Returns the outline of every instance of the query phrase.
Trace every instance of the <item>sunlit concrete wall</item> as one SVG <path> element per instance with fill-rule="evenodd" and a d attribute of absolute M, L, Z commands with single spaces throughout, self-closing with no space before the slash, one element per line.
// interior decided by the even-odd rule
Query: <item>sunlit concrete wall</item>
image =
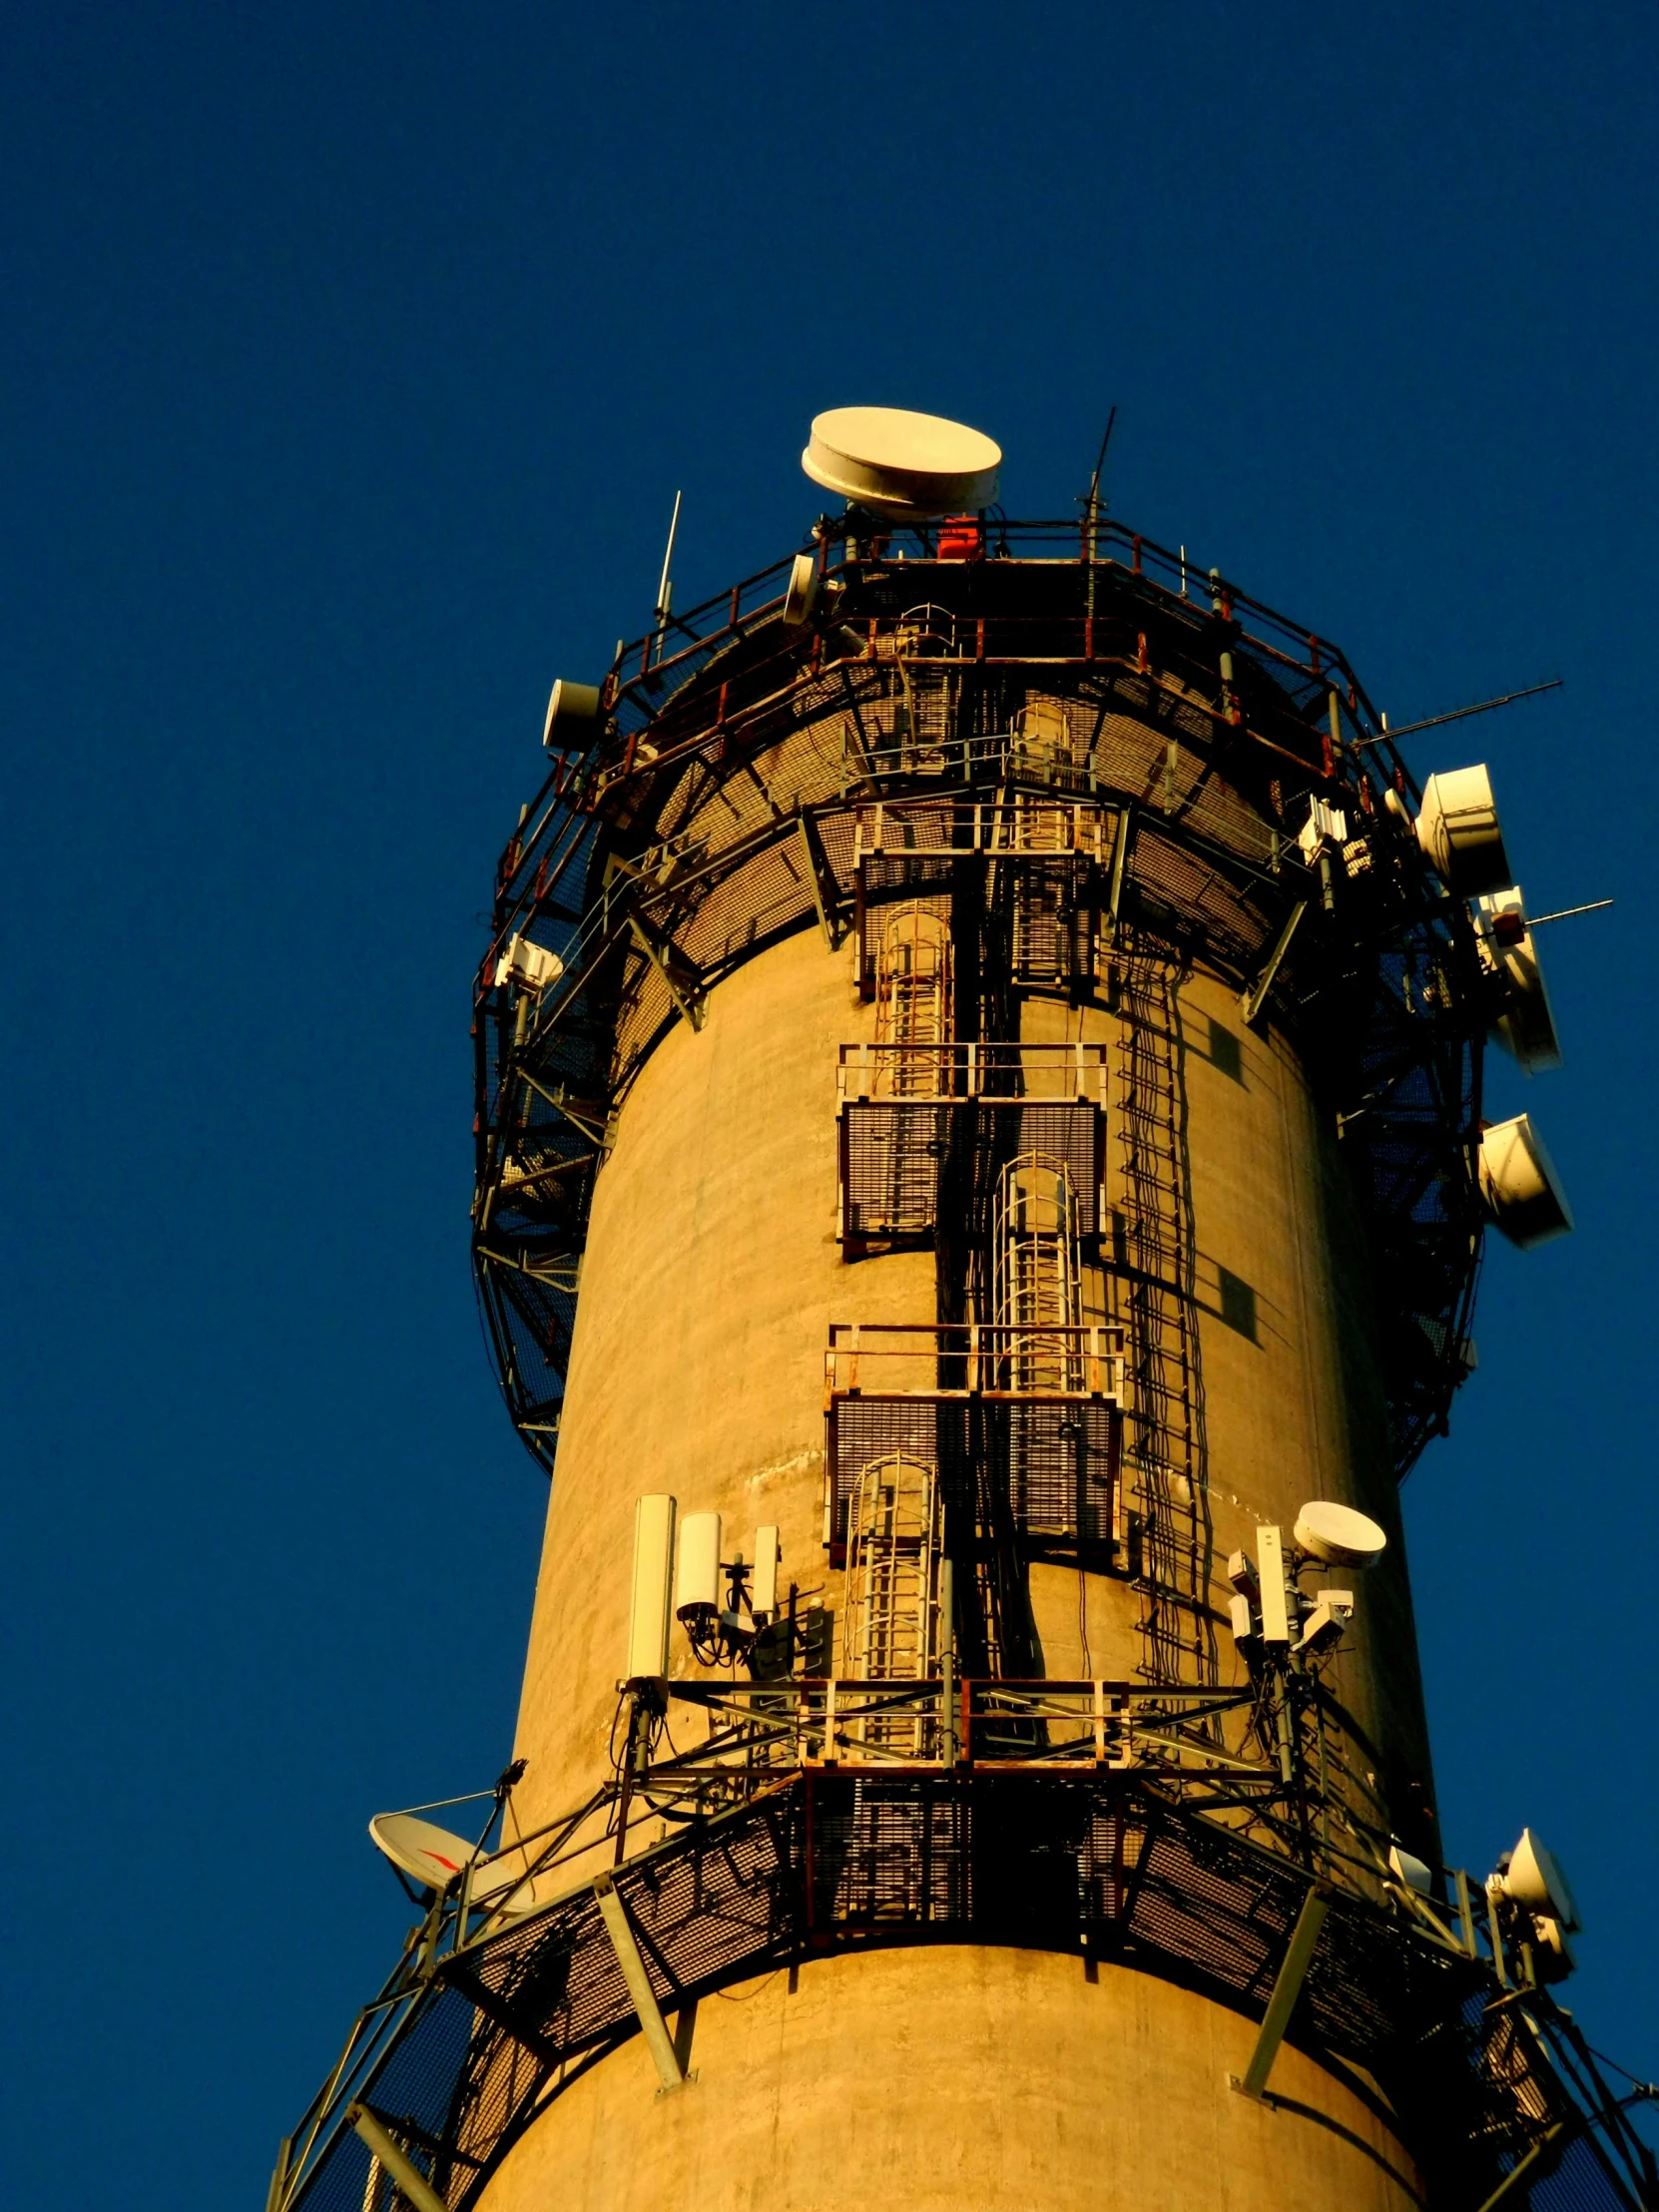
<path fill-rule="evenodd" d="M 896 2206 L 1164 2206 L 1404 2205 L 1403 2154 L 1356 2097 L 1310 2061 L 1287 2052 L 1275 2084 L 1307 2111 L 1267 2111 L 1230 2092 L 1224 2076 L 1248 2059 L 1251 2024 L 1189 1992 L 1122 1968 L 1011 1950 L 947 1946 L 818 1961 L 704 2001 L 695 2026 L 696 2086 L 662 2101 L 640 2042 L 600 2062 L 556 2098 L 486 2192 L 490 2212 L 680 2205 L 786 2212 L 866 2198 Z M 678 1023 L 641 1070 L 597 1186 L 517 1741 L 530 1766 L 514 1805 L 523 1826 L 552 1818 L 607 1779 L 624 1657 L 635 1498 L 654 1489 L 726 1515 L 728 1552 L 766 1521 L 782 1526 L 785 1577 L 840 1606 L 822 1546 L 825 1351 L 830 1321 L 931 1321 L 935 1310 L 934 1260 L 925 1252 L 843 1262 L 835 1241 L 835 1046 L 869 1036 L 872 1014 L 855 999 L 851 946 L 831 952 L 814 929 L 758 955 L 713 991 L 701 1032 Z M 1428 1785 L 1417 1670 L 1363 1256 L 1335 1144 L 1285 1043 L 1243 1030 L 1235 990 L 1197 973 L 1178 985 L 1175 1052 L 1191 1188 L 1209 1545 L 1203 1565 L 1223 1682 L 1243 1674 L 1225 1627 L 1225 1554 L 1316 1495 L 1358 1503 L 1390 1531 L 1388 1564 L 1359 1583 L 1360 1622 L 1332 1677 L 1375 1751 L 1380 1786 Z M 1048 1673 L 1080 1672 L 1085 1603 L 1092 1673 L 1129 1677 L 1140 1659 L 1139 1594 L 1130 1583 L 1051 1565 L 1032 1569 L 1032 1604 Z M 1025 1037 L 1081 1036 L 1124 1049 L 1117 1015 L 1034 999 L 1026 1006 Z M 1095 1270 L 1088 1296 L 1108 1316 L 1120 1289 Z M 1120 1142 L 1114 1134 L 1108 1205 L 1124 1203 Z M 676 1672 L 695 1671 L 677 1629 Z"/>
<path fill-rule="evenodd" d="M 509 2155 L 485 2197 L 491 2211 L 664 2212 L 669 2206 L 719 2207 L 721 2212 L 810 2212 L 862 2204 L 929 2212 L 1259 2212 L 1342 2207 L 1344 2212 L 1401 2212 L 1420 2201 L 1415 2173 L 1381 2120 L 1362 2098 L 1292 2047 L 1280 2052 L 1271 2108 L 1231 2091 L 1227 2078 L 1248 2066 L 1255 2030 L 1248 2020 L 1153 1976 L 1052 1953 L 946 1946 L 882 1950 L 784 1969 L 700 2003 L 689 2042 L 696 2081 L 660 2098 L 652 2062 L 638 2038 L 574 2082 Z"/>

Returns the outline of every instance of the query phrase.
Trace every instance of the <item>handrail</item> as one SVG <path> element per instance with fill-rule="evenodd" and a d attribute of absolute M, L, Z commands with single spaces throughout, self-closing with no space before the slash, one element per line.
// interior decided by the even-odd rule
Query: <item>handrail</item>
<path fill-rule="evenodd" d="M 1064 1103 L 1106 1105 L 1109 1047 L 1074 1040 L 1046 1042 L 891 1042 L 843 1043 L 838 1050 L 837 1097 L 841 1105 L 868 1103 L 905 1107 L 975 1102 L 1013 1106 Z M 916 1070 L 934 1074 L 933 1088 L 914 1087 Z M 878 1087 L 901 1077 L 902 1087 L 888 1092 Z"/>
<path fill-rule="evenodd" d="M 1130 574 L 1141 587 L 1199 616 L 1217 615 L 1236 623 L 1244 611 L 1256 618 L 1268 635 L 1259 638 L 1241 628 L 1242 641 L 1266 652 L 1308 682 L 1323 682 L 1353 697 L 1352 712 L 1368 731 L 1382 736 L 1381 724 L 1343 651 L 1186 555 L 1112 519 L 1097 520 L 1093 530 L 1066 519 L 997 520 L 990 524 L 991 563 L 1024 558 L 1089 570 L 1114 569 Z M 674 618 L 672 627 L 691 642 L 666 658 L 660 650 L 667 634 L 662 625 L 623 645 L 606 680 L 611 707 L 644 685 L 658 685 L 668 671 L 692 672 L 688 664 L 739 638 L 782 604 L 782 589 L 760 598 L 761 586 L 781 583 L 797 555 L 791 554 Z M 896 566 L 892 554 L 901 554 L 906 572 L 929 564 L 957 570 L 963 563 L 938 560 L 928 531 L 885 525 L 875 542 L 890 550 L 856 566 Z M 815 540 L 825 574 L 846 566 L 847 516 L 827 525 Z M 926 598 L 925 578 L 916 576 L 916 600 Z M 1062 544 L 1075 549 L 1060 555 L 1046 550 Z"/>
<path fill-rule="evenodd" d="M 889 1324 L 830 1323 L 826 1362 L 827 1398 L 830 1403 L 843 1398 L 945 1400 L 977 1398 L 1023 1402 L 1104 1402 L 1121 1406 L 1125 1389 L 1125 1331 L 1120 1325 L 973 1323 Z M 1065 1385 L 1023 1389 L 1011 1385 L 1010 1375 L 1034 1355 L 1061 1358 L 1066 1375 L 1076 1379 Z M 961 1382 L 943 1382 L 939 1370 L 960 1365 Z"/>

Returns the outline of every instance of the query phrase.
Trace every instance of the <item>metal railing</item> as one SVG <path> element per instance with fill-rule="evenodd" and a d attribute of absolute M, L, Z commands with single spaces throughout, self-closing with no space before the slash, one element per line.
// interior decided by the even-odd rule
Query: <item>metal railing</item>
<path fill-rule="evenodd" d="M 967 1322 L 928 1324 L 831 1323 L 825 1364 L 828 1399 L 902 1400 L 1023 1399 L 1122 1404 L 1125 1365 L 1123 1329 L 1109 1325 L 1047 1326 Z M 1046 1351 L 1059 1345 L 1069 1380 L 1064 1387 L 1020 1388 L 1014 1381 L 1034 1346 Z"/>
<path fill-rule="evenodd" d="M 1016 520 L 988 517 L 985 544 L 992 564 L 1009 559 L 1127 575 L 1149 596 L 1198 617 L 1217 614 L 1238 625 L 1238 642 L 1291 682 L 1335 689 L 1354 718 L 1357 735 L 1381 735 L 1381 723 L 1344 652 L 1186 555 L 1114 521 Z M 647 726 L 668 686 L 678 686 L 781 612 L 794 552 L 623 646 L 606 680 L 606 702 L 624 734 Z M 936 559 L 935 541 L 927 529 L 883 528 L 878 539 L 864 541 L 853 569 L 902 565 L 915 579 L 917 602 L 926 599 L 928 584 L 918 565 Z M 833 580 L 847 566 L 847 517 L 829 523 L 815 540 L 822 574 Z M 970 627 L 958 644 L 958 657 L 971 658 L 981 636 Z M 1098 619 L 1087 604 L 1078 619 L 1079 630 Z M 930 636 L 923 641 L 928 659 L 937 658 L 938 641 Z"/>
<path fill-rule="evenodd" d="M 993 1041 L 974 1043 L 859 1043 L 839 1046 L 836 1095 L 839 1103 L 927 1104 L 974 1103 L 1019 1105 L 1058 1102 L 1105 1106 L 1108 1065 L 1106 1045 L 1071 1041 L 1035 1043 Z"/>
<path fill-rule="evenodd" d="M 943 810 L 935 802 L 879 804 L 858 809 L 854 831 L 853 858 L 855 866 L 871 853 L 889 853 L 899 857 L 985 855 L 1080 857 L 1104 866 L 1109 859 L 1116 814 L 1088 805 L 1063 803 L 1017 795 Z M 1015 741 L 1005 734 L 967 740 L 969 758 L 991 761 L 996 747 L 1005 750 Z"/>

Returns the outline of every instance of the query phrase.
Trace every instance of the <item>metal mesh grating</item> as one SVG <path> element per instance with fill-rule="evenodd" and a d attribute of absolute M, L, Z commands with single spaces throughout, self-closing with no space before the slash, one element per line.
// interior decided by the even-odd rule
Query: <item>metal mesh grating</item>
<path fill-rule="evenodd" d="M 664 2008 L 816 1948 L 871 1939 L 975 1941 L 1094 1952 L 1179 1979 L 1255 2018 L 1266 2003 L 1307 1890 L 1308 1874 L 1122 1776 L 854 1779 L 819 1771 L 618 1870 L 618 1886 Z M 1292 2030 L 1294 2040 L 1370 2068 L 1405 2119 L 1442 2204 L 1473 2207 L 1556 2119 L 1581 2118 L 1547 2058 L 1486 2009 L 1491 1990 L 1486 1967 L 1442 1950 L 1371 1904 L 1343 1894 L 1334 1901 Z M 637 2024 L 592 1892 L 584 1891 L 438 1965 L 473 1972 L 525 2042 L 441 1983 L 415 2002 L 376 2076 L 356 2091 L 407 2144 L 454 2212 L 475 2203 L 494 2159 L 584 2055 L 634 2032 Z M 1536 2212 L 1613 2212 L 1632 2203 L 1597 2144 L 1566 2138 L 1558 2166 L 1541 2159 L 1531 2198 Z M 369 2156 L 336 2109 L 286 2212 L 362 2212 Z"/>
<path fill-rule="evenodd" d="M 1081 1237 L 1099 1236 L 1105 1135 L 1103 1115 L 1089 1102 L 983 1099 L 955 1104 L 889 1099 L 847 1100 L 842 1109 L 842 1237 L 854 1241 L 926 1241 L 937 1225 L 939 1179 L 953 1159 L 963 1175 L 974 1176 L 1008 1151 L 1044 1153 L 1064 1163 L 1071 1176 Z"/>
<path fill-rule="evenodd" d="M 936 1469 L 947 1508 L 972 1509 L 975 1464 L 985 1466 L 998 1493 L 1006 1496 L 1017 1526 L 1031 1534 L 1104 1547 L 1113 1541 L 1121 1420 L 1109 1403 L 1075 1400 L 969 1403 L 954 1400 L 884 1399 L 836 1395 L 828 1408 L 828 1452 L 836 1540 L 845 1530 L 847 1503 L 859 1469 L 873 1458 L 898 1451 Z"/>
<path fill-rule="evenodd" d="M 1114 1538 L 1121 1421 L 1114 1407 L 1091 1402 L 1064 1404 L 1005 1404 L 990 1408 L 987 1424 L 993 1478 L 1007 1497 L 1017 1526 L 1030 1534 L 1080 1542 L 1089 1547 L 1107 1548 Z"/>

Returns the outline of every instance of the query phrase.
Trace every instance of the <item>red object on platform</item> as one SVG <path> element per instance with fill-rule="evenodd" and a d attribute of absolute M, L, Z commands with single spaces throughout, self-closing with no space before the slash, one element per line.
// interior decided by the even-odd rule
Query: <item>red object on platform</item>
<path fill-rule="evenodd" d="M 972 514 L 941 518 L 936 557 L 941 560 L 975 560 L 982 557 L 984 549 L 983 531 L 978 516 Z"/>

